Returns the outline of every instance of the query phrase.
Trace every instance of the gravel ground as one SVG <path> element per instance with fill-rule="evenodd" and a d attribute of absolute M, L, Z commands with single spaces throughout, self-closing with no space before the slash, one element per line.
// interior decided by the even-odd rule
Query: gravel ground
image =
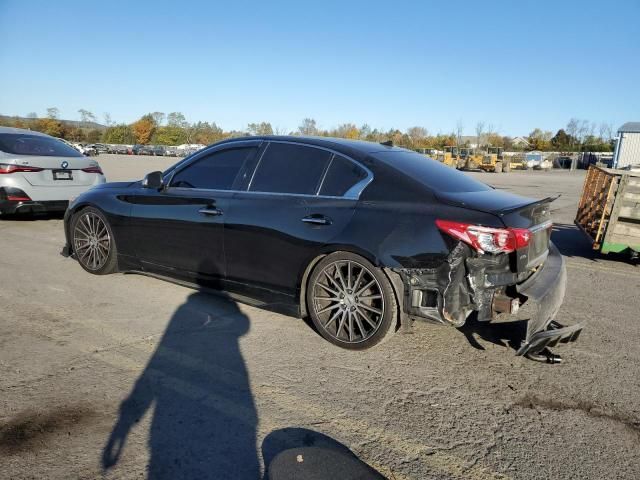
<path fill-rule="evenodd" d="M 639 346 L 640 270 L 622 258 L 596 257 L 572 223 L 585 172 L 513 172 L 509 174 L 472 174 L 497 187 L 536 197 L 563 193 L 554 204 L 555 240 L 568 262 L 568 290 L 559 318 L 562 323 L 583 322 L 587 325 L 578 343 L 558 349 L 566 363 L 550 366 L 515 357 L 507 330 L 468 328 L 463 331 L 418 323 L 411 334 L 398 334 L 377 349 L 349 353 L 325 342 L 304 322 L 140 275 L 90 276 L 74 261 L 58 255 L 64 241 L 60 217 L 0 220 L 0 470 L 2 478 L 259 478 L 265 460 L 285 447 L 339 442 L 388 477 L 397 479 L 486 478 L 638 478 L 640 467 L 640 350 Z M 98 158 L 110 180 L 133 179 L 171 164 L 175 159 L 106 155 Z"/>

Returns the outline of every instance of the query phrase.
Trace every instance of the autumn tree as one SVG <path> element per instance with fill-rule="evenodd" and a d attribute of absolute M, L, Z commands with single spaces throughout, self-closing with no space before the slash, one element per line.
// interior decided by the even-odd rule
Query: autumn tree
<path fill-rule="evenodd" d="M 185 128 L 189 125 L 184 115 L 180 112 L 171 112 L 166 117 L 167 121 L 167 125 L 180 127 Z"/>
<path fill-rule="evenodd" d="M 262 122 L 260 123 L 252 123 L 248 124 L 247 128 L 247 132 L 251 135 L 273 135 L 273 128 L 269 122 Z"/>
<path fill-rule="evenodd" d="M 560 151 L 565 151 L 569 150 L 571 145 L 576 142 L 568 135 L 564 129 L 559 129 L 551 140 L 551 144 L 554 149 Z"/>
<path fill-rule="evenodd" d="M 425 144 L 428 136 L 428 132 L 426 128 L 418 126 L 414 126 L 409 128 L 406 133 L 408 137 L 411 148 L 425 148 Z"/>
<path fill-rule="evenodd" d="M 79 109 L 78 112 L 80 116 L 81 123 L 86 127 L 89 122 L 95 122 L 96 118 L 94 114 L 91 112 L 85 109 Z"/>
<path fill-rule="evenodd" d="M 565 130 L 568 135 L 572 140 L 570 147 L 571 150 L 575 150 L 575 145 L 576 147 L 578 137 L 578 133 L 580 126 L 579 120 L 575 118 L 571 118 L 568 123 Z"/>
<path fill-rule="evenodd" d="M 51 136 L 62 138 L 65 138 L 65 128 L 63 124 L 59 120 L 52 118 L 43 118 L 35 121 L 34 128 L 36 130 Z"/>
<path fill-rule="evenodd" d="M 102 132 L 100 130 L 96 129 L 91 129 L 93 130 L 88 131 L 86 135 L 86 141 L 90 143 L 95 143 L 99 142 L 102 136 Z"/>
<path fill-rule="evenodd" d="M 298 131 L 301 135 L 305 135 L 314 136 L 319 135 L 317 125 L 315 120 L 311 118 L 305 118 L 298 127 Z"/>
<path fill-rule="evenodd" d="M 359 130 L 355 124 L 351 123 L 347 123 L 340 125 L 336 128 L 335 132 L 335 136 L 337 137 L 351 139 L 359 139 Z"/>
<path fill-rule="evenodd" d="M 495 132 L 489 131 L 486 135 L 486 140 L 488 145 L 494 147 L 504 147 L 505 145 L 504 137 Z"/>
<path fill-rule="evenodd" d="M 549 150 L 550 145 L 550 141 L 552 137 L 552 132 L 544 131 L 536 127 L 529 135 L 527 139 L 529 143 L 532 150 L 539 150 L 543 151 L 545 150 Z"/>
<path fill-rule="evenodd" d="M 155 123 L 152 116 L 148 114 L 142 117 L 137 121 L 131 125 L 131 128 L 135 137 L 136 142 L 139 144 L 148 144 L 152 137 L 155 130 Z"/>
<path fill-rule="evenodd" d="M 485 131 L 485 122 L 481 121 L 478 121 L 476 125 L 475 130 L 477 139 L 476 142 L 476 147 L 479 148 L 481 147 L 483 139 L 483 135 Z"/>
<path fill-rule="evenodd" d="M 456 124 L 455 130 L 454 133 L 456 140 L 455 146 L 460 147 L 462 143 L 462 137 L 464 129 L 464 125 L 463 120 L 459 119 Z"/>
<path fill-rule="evenodd" d="M 82 128 L 76 127 L 77 128 L 72 128 L 69 133 L 69 138 L 74 141 L 78 142 L 82 142 L 86 140 L 86 136 L 85 133 Z"/>
<path fill-rule="evenodd" d="M 46 109 L 47 113 L 47 118 L 52 119 L 58 119 L 59 117 L 59 109 L 56 107 L 50 107 Z"/>
<path fill-rule="evenodd" d="M 153 139 L 153 144 L 168 145 L 178 145 L 186 143 L 187 139 L 185 130 L 180 127 L 169 125 L 163 126 L 157 128 L 154 134 Z"/>
<path fill-rule="evenodd" d="M 165 113 L 156 111 L 157 112 L 153 112 L 149 115 L 151 115 L 156 125 L 157 126 L 161 126 L 164 121 L 165 117 Z"/>
<path fill-rule="evenodd" d="M 125 124 L 121 124 L 112 126 L 106 129 L 103 135 L 103 140 L 105 143 L 116 144 L 130 144 L 135 141 L 134 134 L 131 127 Z"/>

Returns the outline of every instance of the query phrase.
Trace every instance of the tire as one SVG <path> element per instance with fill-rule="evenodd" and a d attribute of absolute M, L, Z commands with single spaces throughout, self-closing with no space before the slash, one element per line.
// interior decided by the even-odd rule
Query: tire
<path fill-rule="evenodd" d="M 71 243 L 75 257 L 83 269 L 92 274 L 101 275 L 117 272 L 117 253 L 114 235 L 107 219 L 101 211 L 93 207 L 88 207 L 79 211 L 72 217 L 70 233 L 71 237 Z"/>
<path fill-rule="evenodd" d="M 502 173 L 503 169 L 503 165 L 502 162 L 497 162 L 495 163 L 494 172 L 497 173 Z"/>
<path fill-rule="evenodd" d="M 347 252 L 336 252 L 325 257 L 315 266 L 309 278 L 306 293 L 307 311 L 317 330 L 326 340 L 342 348 L 354 350 L 363 350 L 374 346 L 385 340 L 395 332 L 397 321 L 397 303 L 393 289 L 385 274 L 361 256 Z"/>

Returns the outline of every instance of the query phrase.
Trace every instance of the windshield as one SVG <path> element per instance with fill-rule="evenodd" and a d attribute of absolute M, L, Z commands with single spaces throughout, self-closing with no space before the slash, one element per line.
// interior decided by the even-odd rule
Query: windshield
<path fill-rule="evenodd" d="M 426 186 L 434 192 L 473 192 L 491 190 L 490 187 L 455 169 L 447 166 L 437 161 L 414 152 L 399 150 L 387 152 L 379 152 L 374 155 L 381 160 L 406 174 Z"/>
<path fill-rule="evenodd" d="M 39 156 L 74 157 L 83 157 L 78 151 L 61 141 L 51 137 L 27 134 L 0 133 L 0 150 L 7 153 L 20 155 Z"/>

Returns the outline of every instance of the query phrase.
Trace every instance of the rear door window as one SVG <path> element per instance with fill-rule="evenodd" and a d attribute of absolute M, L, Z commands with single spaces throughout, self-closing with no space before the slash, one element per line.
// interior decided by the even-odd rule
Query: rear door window
<path fill-rule="evenodd" d="M 176 173 L 171 181 L 171 187 L 182 188 L 212 189 L 219 190 L 232 190 L 236 180 L 246 160 L 256 154 L 257 147 L 241 147 L 215 152 L 205 156 Z"/>
<path fill-rule="evenodd" d="M 331 157 L 331 153 L 325 150 L 306 146 L 282 143 L 270 143 L 263 155 L 258 165 L 250 186 L 250 191 L 259 192 L 285 193 L 314 195 L 317 191 L 319 184 Z"/>
<path fill-rule="evenodd" d="M 54 138 L 45 136 L 28 134 L 0 133 L 0 150 L 6 153 L 19 155 L 36 156 L 78 157 L 84 156 L 72 147 L 61 141 Z"/>
<path fill-rule="evenodd" d="M 339 155 L 335 155 L 330 165 L 320 191 L 320 195 L 331 196 L 343 196 L 348 190 L 359 182 L 366 178 L 367 172 L 359 166 L 346 158 Z"/>

